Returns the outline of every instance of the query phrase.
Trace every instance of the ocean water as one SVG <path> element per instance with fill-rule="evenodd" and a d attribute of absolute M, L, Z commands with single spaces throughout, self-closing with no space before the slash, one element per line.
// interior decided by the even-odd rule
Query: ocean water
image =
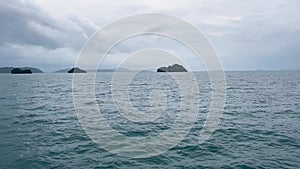
<path fill-rule="evenodd" d="M 105 150 L 91 140 L 82 128 L 75 113 L 72 95 L 72 74 L 43 74 L 21 75 L 0 74 L 0 168 L 109 168 L 300 168 L 300 71 L 254 71 L 252 72 L 226 72 L 226 105 L 218 128 L 206 142 L 198 144 L 199 134 L 205 119 L 199 116 L 189 134 L 177 145 L 166 152 L 157 156 L 134 159 L 113 154 Z M 160 132 L 168 129 L 170 124 L 162 120 L 152 123 L 135 124 L 122 117 L 112 99 L 111 82 L 112 73 L 97 73 L 95 84 L 96 99 L 108 123 L 116 130 L 129 137 L 145 136 L 151 133 Z M 149 91 L 155 89 L 165 90 L 167 94 L 167 107 L 164 111 L 171 114 L 180 108 L 180 101 L 176 84 L 170 76 L 144 72 L 136 75 L 129 87 L 131 101 L 136 109 L 146 111 L 151 105 L 148 99 Z M 204 115 L 208 112 L 210 100 L 210 84 L 207 74 L 203 72 L 195 72 L 199 88 L 200 107 L 199 114 Z M 89 78 L 92 74 L 82 74 L 82 78 Z"/>

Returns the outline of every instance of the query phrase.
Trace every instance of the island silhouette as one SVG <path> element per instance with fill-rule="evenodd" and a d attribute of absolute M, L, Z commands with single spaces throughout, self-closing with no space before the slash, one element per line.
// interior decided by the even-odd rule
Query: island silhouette
<path fill-rule="evenodd" d="M 44 73 L 43 71 L 37 68 L 31 67 L 1 67 L 0 69 L 0 73 L 9 73 L 16 74 L 14 73 L 18 74 L 16 73 L 21 72 L 25 70 L 30 70 L 32 74 L 33 73 Z M 22 74 L 26 73 L 26 71 L 23 73 Z M 11 71 L 14 70 L 13 72 Z"/>
<path fill-rule="evenodd" d="M 182 65 L 176 64 L 174 64 L 174 65 L 166 67 L 161 67 L 157 69 L 157 72 L 187 72 L 187 68 L 186 70 Z"/>
<path fill-rule="evenodd" d="M 88 69 L 85 71 L 90 72 L 129 72 L 133 71 L 125 68 L 115 68 L 113 69 Z M 66 69 L 62 69 L 52 72 L 55 73 L 69 73 L 67 72 L 73 68 L 64 68 Z"/>
<path fill-rule="evenodd" d="M 118 67 L 120 68 L 102 69 L 89 69 L 85 70 L 78 67 L 71 67 L 73 68 L 68 68 L 62 69 L 52 72 L 53 73 L 78 73 L 97 72 L 131 72 L 134 71 L 127 68 Z M 44 73 L 41 69 L 32 67 L 0 67 L 0 73 L 22 74 L 39 73 Z M 173 65 L 165 67 L 159 67 L 156 71 L 157 72 L 188 72 L 186 68 L 179 64 L 173 64 Z M 152 70 L 150 71 L 155 71 L 155 70 L 156 69 Z"/>
<path fill-rule="evenodd" d="M 79 68 L 77 67 L 73 67 L 72 69 L 67 72 L 70 73 L 87 73 L 87 71 Z"/>
<path fill-rule="evenodd" d="M 15 68 L 11 70 L 11 74 L 32 74 L 32 73 L 31 69 L 25 69 Z"/>

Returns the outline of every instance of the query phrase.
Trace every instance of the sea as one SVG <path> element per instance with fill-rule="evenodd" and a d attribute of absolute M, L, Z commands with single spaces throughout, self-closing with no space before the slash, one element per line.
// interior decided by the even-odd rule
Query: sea
<path fill-rule="evenodd" d="M 288 168 L 295 169 L 300 168 L 300 71 L 226 71 L 226 100 L 223 113 L 219 121 L 218 127 L 206 141 L 199 143 L 199 134 L 205 123 L 205 116 L 210 110 L 211 83 L 206 72 L 192 72 L 197 80 L 198 90 L 199 107 L 195 106 L 193 110 L 199 114 L 184 138 L 168 150 L 157 155 L 143 158 L 133 158 L 111 152 L 94 141 L 83 128 L 74 108 L 73 87 L 73 74 L 51 73 L 23 75 L 0 74 L 0 169 L 71 168 L 143 168 L 239 168 L 243 169 L 254 168 Z M 171 128 L 176 121 L 176 113 L 182 101 L 178 92 L 178 86 L 171 75 L 162 73 L 141 72 L 135 75 L 128 87 L 131 104 L 138 110 L 145 112 L 156 105 L 147 99 L 152 89 L 164 91 L 167 103 L 161 116 L 169 115 L 171 123 L 158 119 L 151 122 L 132 122 L 124 117 L 113 97 L 112 84 L 113 72 L 98 72 L 93 84 L 85 84 L 85 86 L 95 85 L 95 98 L 107 123 L 115 130 L 127 137 L 145 137 L 150 134 L 164 132 Z M 79 75 L 82 79 L 91 78 L 95 74 L 88 73 Z M 88 112 L 92 103 L 87 103 L 85 108 Z M 110 136 L 110 132 L 105 130 L 101 133 Z M 123 73 L 122 78 L 132 77 Z M 177 75 L 184 77 L 185 73 Z"/>

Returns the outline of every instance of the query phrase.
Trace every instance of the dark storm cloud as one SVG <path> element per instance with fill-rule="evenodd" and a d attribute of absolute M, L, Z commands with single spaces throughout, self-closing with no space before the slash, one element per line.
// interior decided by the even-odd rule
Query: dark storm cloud
<path fill-rule="evenodd" d="M 49 14 L 44 9 L 29 1 L 17 0 L 10 1 L 0 1 L 0 59 L 1 61 L 0 66 L 21 66 L 28 65 L 40 67 L 46 67 L 46 71 L 53 69 L 57 69 L 57 67 L 72 66 L 79 51 L 84 44 L 88 37 L 98 29 L 89 18 L 80 16 L 66 17 L 59 18 Z"/>
<path fill-rule="evenodd" d="M 39 31 L 37 26 L 43 27 L 49 29 L 60 31 L 57 27 L 53 26 L 55 22 L 48 16 L 33 5 L 28 3 L 17 1 L 0 1 L 0 20 L 1 24 L 0 31 L 1 32 L 0 45 L 7 43 L 20 44 L 40 45 L 46 48 L 57 48 L 63 44 L 50 36 L 45 34 L 41 31 Z"/>
<path fill-rule="evenodd" d="M 79 50 L 89 35 L 95 31 L 95 27 L 89 25 L 84 24 L 87 22 L 79 18 L 67 19 L 56 18 L 51 16 L 47 13 L 34 4 L 27 1 L 11 0 L 13 1 L 0 1 L 0 24 L 1 22 L 0 30 L 1 36 L 0 41 L 0 45 L 9 44 L 41 46 L 48 49 L 53 49 L 65 47 L 70 47 Z"/>

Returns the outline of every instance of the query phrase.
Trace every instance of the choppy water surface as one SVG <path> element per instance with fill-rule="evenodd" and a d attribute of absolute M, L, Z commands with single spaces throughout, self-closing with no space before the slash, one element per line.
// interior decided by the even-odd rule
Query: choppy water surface
<path fill-rule="evenodd" d="M 112 154 L 102 149 L 87 136 L 80 125 L 73 106 L 72 93 L 72 75 L 66 74 L 0 75 L 0 168 L 300 168 L 300 71 L 264 72 L 226 72 L 227 86 L 226 106 L 219 126 L 210 139 L 201 145 L 197 144 L 199 134 L 205 119 L 201 118 L 208 112 L 210 100 L 210 92 L 209 79 L 204 72 L 195 73 L 199 85 L 200 115 L 189 134 L 177 146 L 158 156 L 142 159 L 131 159 Z M 115 105 L 112 96 L 110 77 L 113 73 L 98 73 L 96 80 L 96 99 L 108 123 L 116 130 L 129 137 L 145 136 L 168 129 L 176 117 L 176 111 L 180 106 L 180 99 L 175 82 L 166 75 L 160 75 L 145 72 L 136 76 L 129 87 L 131 100 L 135 108 L 141 111 L 146 111 L 151 107 L 151 103 L 147 99 L 151 90 L 158 89 L 166 91 L 167 103 L 164 116 L 169 115 L 168 121 L 158 119 L 156 123 L 145 123 L 141 124 L 133 123 L 122 117 Z M 92 74 L 84 74 L 82 78 L 88 78 Z"/>

